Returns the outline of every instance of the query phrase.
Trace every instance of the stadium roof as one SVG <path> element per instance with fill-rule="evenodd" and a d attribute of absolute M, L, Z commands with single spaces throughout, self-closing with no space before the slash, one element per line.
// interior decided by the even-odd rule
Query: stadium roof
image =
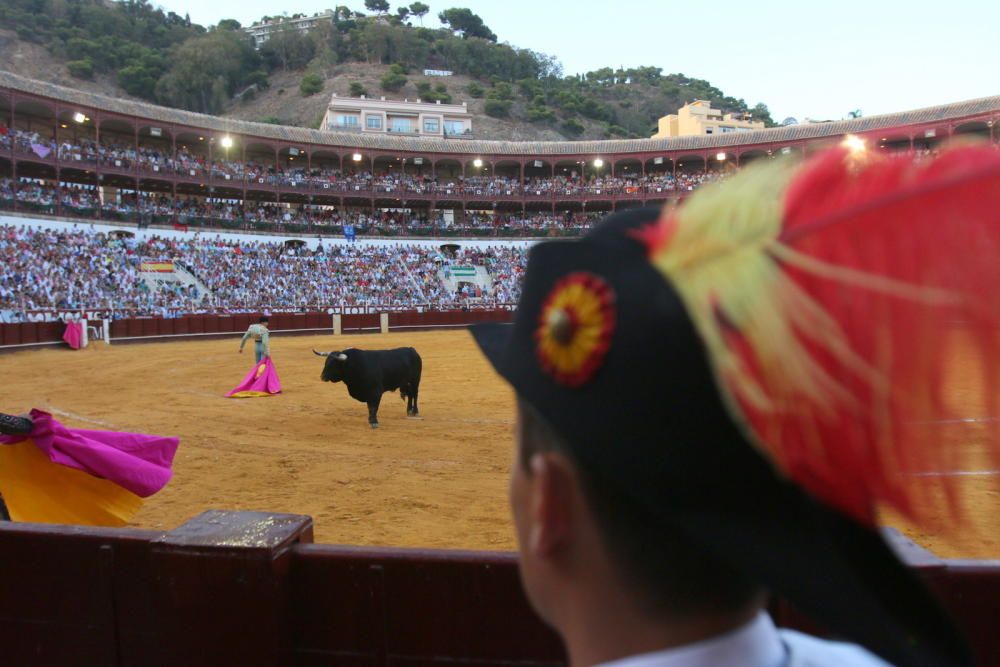
<path fill-rule="evenodd" d="M 1000 95 L 928 108 L 826 123 L 804 124 L 746 132 L 658 139 L 652 138 L 585 141 L 511 141 L 414 137 L 401 137 L 379 134 L 333 132 L 237 120 L 180 110 L 77 90 L 0 71 L 0 88 L 162 123 L 180 125 L 295 144 L 309 143 L 347 149 L 503 156 L 586 155 L 710 150 L 755 144 L 792 142 L 838 136 L 848 133 L 864 133 L 910 125 L 943 122 L 1000 112 Z"/>

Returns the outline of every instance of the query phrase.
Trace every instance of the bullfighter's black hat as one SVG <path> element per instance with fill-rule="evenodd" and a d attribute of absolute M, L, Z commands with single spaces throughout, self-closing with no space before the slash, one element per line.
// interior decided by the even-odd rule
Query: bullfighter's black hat
<path fill-rule="evenodd" d="M 730 183 L 705 188 L 675 210 L 635 209 L 610 215 L 580 240 L 542 242 L 531 249 L 515 323 L 475 325 L 474 338 L 501 376 L 565 438 L 577 463 L 664 529 L 680 531 L 711 555 L 747 572 L 821 625 L 899 665 L 964 665 L 973 662 L 964 642 L 936 601 L 893 553 L 876 526 L 876 504 L 915 500 L 901 491 L 900 475 L 858 458 L 874 442 L 884 449 L 886 419 L 902 438 L 917 437 L 905 426 L 926 404 L 896 405 L 898 390 L 883 393 L 878 374 L 887 373 L 889 382 L 917 382 L 933 359 L 905 369 L 881 367 L 869 332 L 899 324 L 896 300 L 903 281 L 918 282 L 908 261 L 895 282 L 875 296 L 858 287 L 870 267 L 858 260 L 850 273 L 832 270 L 842 261 L 827 249 L 842 237 L 829 235 L 819 243 L 797 242 L 788 229 L 824 221 L 851 201 L 853 184 L 861 167 L 852 156 L 835 150 L 800 169 L 780 163 L 733 176 Z M 934 340 L 932 298 L 906 305 L 908 321 Z M 923 201 L 919 212 L 940 227 L 955 219 L 951 206 Z M 879 456 L 901 466 L 927 464 L 927 457 L 891 457 L 881 448 Z M 870 239 L 879 248 L 867 256 L 884 263 L 889 236 Z M 804 205 L 796 197 L 806 197 L 812 219 L 799 222 L 790 212 Z M 907 343 L 880 330 L 882 345 Z M 876 178 L 886 166 L 864 166 Z M 838 234 L 855 234 L 853 219 Z M 977 261 L 969 258 L 968 271 L 978 271 Z"/>

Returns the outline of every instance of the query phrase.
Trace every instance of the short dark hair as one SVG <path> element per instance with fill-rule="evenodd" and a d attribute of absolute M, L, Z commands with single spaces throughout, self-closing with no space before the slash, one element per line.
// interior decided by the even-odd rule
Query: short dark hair
<path fill-rule="evenodd" d="M 259 322 L 261 323 L 265 323 L 269 322 L 269 316 L 264 315 L 259 317 Z"/>
<path fill-rule="evenodd" d="M 737 612 L 757 603 L 765 593 L 764 587 L 747 574 L 711 556 L 678 531 L 666 527 L 594 470 L 581 463 L 572 448 L 530 404 L 519 398 L 518 402 L 521 413 L 519 463 L 530 475 L 530 459 L 538 452 L 557 451 L 570 460 L 580 476 L 583 495 L 616 567 L 638 597 L 641 604 L 650 615 L 663 616 Z"/>

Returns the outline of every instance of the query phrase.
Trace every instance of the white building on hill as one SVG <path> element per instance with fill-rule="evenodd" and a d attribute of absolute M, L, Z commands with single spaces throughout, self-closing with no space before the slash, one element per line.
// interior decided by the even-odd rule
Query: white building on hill
<path fill-rule="evenodd" d="M 362 97 L 358 98 L 342 97 L 334 93 L 322 122 L 322 129 L 333 131 L 355 131 L 366 133 L 440 137 L 470 137 L 472 133 L 472 116 L 468 111 L 466 103 L 456 104 L 429 103 L 420 101 L 378 99 Z"/>

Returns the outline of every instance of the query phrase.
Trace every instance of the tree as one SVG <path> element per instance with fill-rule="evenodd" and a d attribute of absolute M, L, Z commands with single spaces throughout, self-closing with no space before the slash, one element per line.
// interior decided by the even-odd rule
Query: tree
<path fill-rule="evenodd" d="M 217 25 L 216 29 L 221 30 L 240 30 L 242 26 L 239 22 L 233 19 L 222 19 Z"/>
<path fill-rule="evenodd" d="M 198 37 L 190 38 L 173 52 L 171 68 L 157 82 L 155 93 L 158 101 L 167 105 L 205 113 L 219 113 L 229 98 L 246 85 L 247 81 L 256 76 L 260 68 L 260 58 L 244 35 L 236 32 L 216 30 Z"/>
<path fill-rule="evenodd" d="M 398 7 L 397 10 L 397 18 L 400 23 L 405 22 L 408 18 L 410 14 L 410 10 L 406 7 Z"/>
<path fill-rule="evenodd" d="M 94 70 L 93 65 L 89 58 L 67 62 L 67 68 L 72 77 L 82 79 L 92 79 Z"/>
<path fill-rule="evenodd" d="M 355 81 L 350 83 L 350 96 L 357 97 L 366 96 L 367 92 L 363 85 L 359 82 Z"/>
<path fill-rule="evenodd" d="M 763 121 L 766 127 L 774 127 L 777 125 L 771 117 L 769 109 L 767 105 L 759 102 L 751 111 L 754 120 L 759 121 Z"/>
<path fill-rule="evenodd" d="M 311 37 L 294 28 L 287 26 L 277 31 L 260 47 L 259 54 L 270 71 L 279 67 L 283 70 L 296 69 L 302 69 L 316 54 L 316 44 Z"/>
<path fill-rule="evenodd" d="M 572 138 L 578 137 L 586 129 L 578 120 L 570 118 L 560 126 L 565 134 Z"/>
<path fill-rule="evenodd" d="M 384 90 L 391 91 L 398 91 L 408 82 L 404 70 L 397 64 L 393 64 L 380 80 L 380 85 Z"/>
<path fill-rule="evenodd" d="M 322 91 L 323 85 L 323 80 L 321 76 L 314 72 L 306 74 L 302 79 L 300 85 L 300 92 L 304 98 Z"/>
<path fill-rule="evenodd" d="M 408 9 L 410 14 L 417 17 L 420 21 L 422 27 L 422 18 L 429 12 L 430 8 L 427 4 L 420 2 L 415 2 L 410 4 Z"/>
<path fill-rule="evenodd" d="M 503 100 L 492 98 L 485 101 L 484 110 L 486 114 L 495 117 L 505 117 L 509 115 L 511 104 L 510 100 Z"/>
<path fill-rule="evenodd" d="M 484 89 L 477 83 L 473 81 L 466 86 L 466 91 L 471 97 L 476 98 L 482 98 L 484 94 Z"/>
<path fill-rule="evenodd" d="M 848 112 L 848 118 L 853 119 L 863 118 L 863 111 L 860 109 L 856 109 Z"/>
<path fill-rule="evenodd" d="M 380 15 L 388 12 L 390 8 L 390 3 L 386 0 L 364 0 L 364 4 L 365 8 Z"/>
<path fill-rule="evenodd" d="M 455 33 L 460 34 L 463 38 L 478 37 L 493 42 L 497 42 L 497 37 L 484 23 L 480 17 L 467 8 L 452 8 L 439 13 L 438 17 L 441 22 Z"/>

